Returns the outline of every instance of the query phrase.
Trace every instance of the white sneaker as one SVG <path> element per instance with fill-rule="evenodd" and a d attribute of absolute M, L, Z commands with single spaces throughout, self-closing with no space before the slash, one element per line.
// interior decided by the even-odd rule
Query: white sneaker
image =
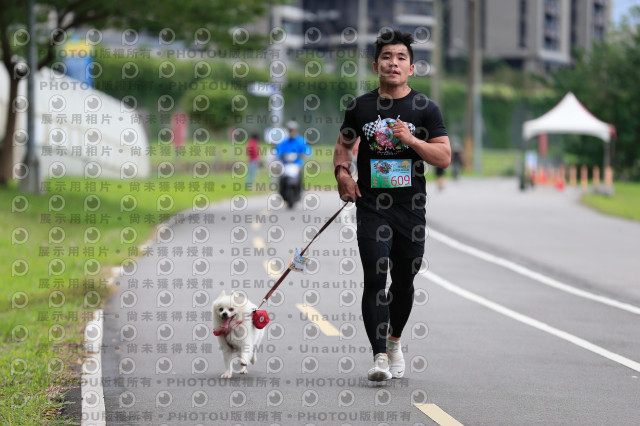
<path fill-rule="evenodd" d="M 389 360 L 390 371 L 393 378 L 402 378 L 404 374 L 405 367 L 405 363 L 401 347 L 400 341 L 390 341 L 388 338 L 387 343 L 387 352 Z"/>
<path fill-rule="evenodd" d="M 392 374 L 390 373 L 388 355 L 381 353 L 375 355 L 374 362 L 374 367 L 368 371 L 368 379 L 371 381 L 383 381 L 388 380 L 392 378 Z"/>
<path fill-rule="evenodd" d="M 393 378 L 402 378 L 404 374 L 405 366 L 405 362 L 401 351 L 398 351 L 398 356 L 399 358 L 389 363 L 389 369 L 391 374 Z"/>

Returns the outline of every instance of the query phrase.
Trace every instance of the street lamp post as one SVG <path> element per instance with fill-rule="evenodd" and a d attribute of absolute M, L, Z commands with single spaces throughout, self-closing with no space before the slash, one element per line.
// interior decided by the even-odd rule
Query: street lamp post
<path fill-rule="evenodd" d="M 357 94 L 361 95 L 365 93 L 366 65 L 367 28 L 368 6 L 368 0 L 359 0 L 358 9 L 358 37 L 357 41 L 358 57 L 358 83 Z"/>
<path fill-rule="evenodd" d="M 482 55 L 480 49 L 480 38 L 481 12 L 479 0 L 469 0 L 469 39 L 468 54 L 469 60 L 468 81 L 466 129 L 464 141 L 464 148 L 463 153 L 464 157 L 465 169 L 477 172 L 481 172 L 482 168 L 482 110 L 480 89 L 482 76 Z"/>

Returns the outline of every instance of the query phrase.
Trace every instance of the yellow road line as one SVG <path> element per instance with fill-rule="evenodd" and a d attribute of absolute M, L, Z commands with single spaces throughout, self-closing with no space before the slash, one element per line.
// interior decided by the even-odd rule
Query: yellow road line
<path fill-rule="evenodd" d="M 297 302 L 296 306 L 302 313 L 307 315 L 307 319 L 317 325 L 324 334 L 328 336 L 340 336 L 339 330 L 323 317 L 314 307 L 298 303 Z"/>
<path fill-rule="evenodd" d="M 462 424 L 456 420 L 451 416 L 435 404 L 414 404 L 416 407 L 441 426 L 462 426 Z"/>
<path fill-rule="evenodd" d="M 266 245 L 264 239 L 260 237 L 254 237 L 252 241 L 253 241 L 253 246 L 258 249 L 262 249 L 266 247 Z"/>
<path fill-rule="evenodd" d="M 269 261 L 265 260 L 263 262 L 263 266 L 265 270 L 271 279 L 275 279 L 273 280 L 280 278 L 281 274 L 280 272 L 272 270 L 273 269 L 269 267 Z"/>
<path fill-rule="evenodd" d="M 256 221 L 251 223 L 251 228 L 253 231 L 257 231 L 261 229 L 262 225 L 262 223 L 258 221 Z M 262 210 L 260 213 L 261 216 L 264 217 L 269 215 L 271 213 L 267 210 Z"/>
<path fill-rule="evenodd" d="M 269 276 L 270 278 L 275 279 L 279 278 L 280 274 L 280 273 L 276 271 L 272 271 L 267 260 L 264 260 L 262 263 L 265 270 Z M 263 249 L 267 246 L 263 238 L 259 237 L 254 237 L 252 241 L 253 242 L 253 246 L 257 249 Z"/>

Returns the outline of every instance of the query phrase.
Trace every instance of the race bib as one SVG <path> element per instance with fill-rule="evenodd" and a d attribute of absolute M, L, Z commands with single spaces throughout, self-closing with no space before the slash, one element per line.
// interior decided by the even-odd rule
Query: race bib
<path fill-rule="evenodd" d="M 411 187 L 411 181 L 412 159 L 378 159 L 376 160 L 371 160 L 371 188 L 392 188 Z"/>

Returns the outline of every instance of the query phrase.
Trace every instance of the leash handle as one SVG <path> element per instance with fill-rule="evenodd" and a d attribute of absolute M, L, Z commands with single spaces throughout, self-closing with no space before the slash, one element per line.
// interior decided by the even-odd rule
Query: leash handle
<path fill-rule="evenodd" d="M 307 245 L 300 253 L 301 257 L 306 252 L 309 247 L 327 227 L 331 224 L 349 202 L 345 202 L 339 210 L 333 214 L 333 216 L 324 224 Z M 286 270 L 269 291 L 264 298 L 261 303 L 258 309 L 270 298 L 273 293 L 283 281 L 286 277 L 292 270 L 288 267 Z"/>

